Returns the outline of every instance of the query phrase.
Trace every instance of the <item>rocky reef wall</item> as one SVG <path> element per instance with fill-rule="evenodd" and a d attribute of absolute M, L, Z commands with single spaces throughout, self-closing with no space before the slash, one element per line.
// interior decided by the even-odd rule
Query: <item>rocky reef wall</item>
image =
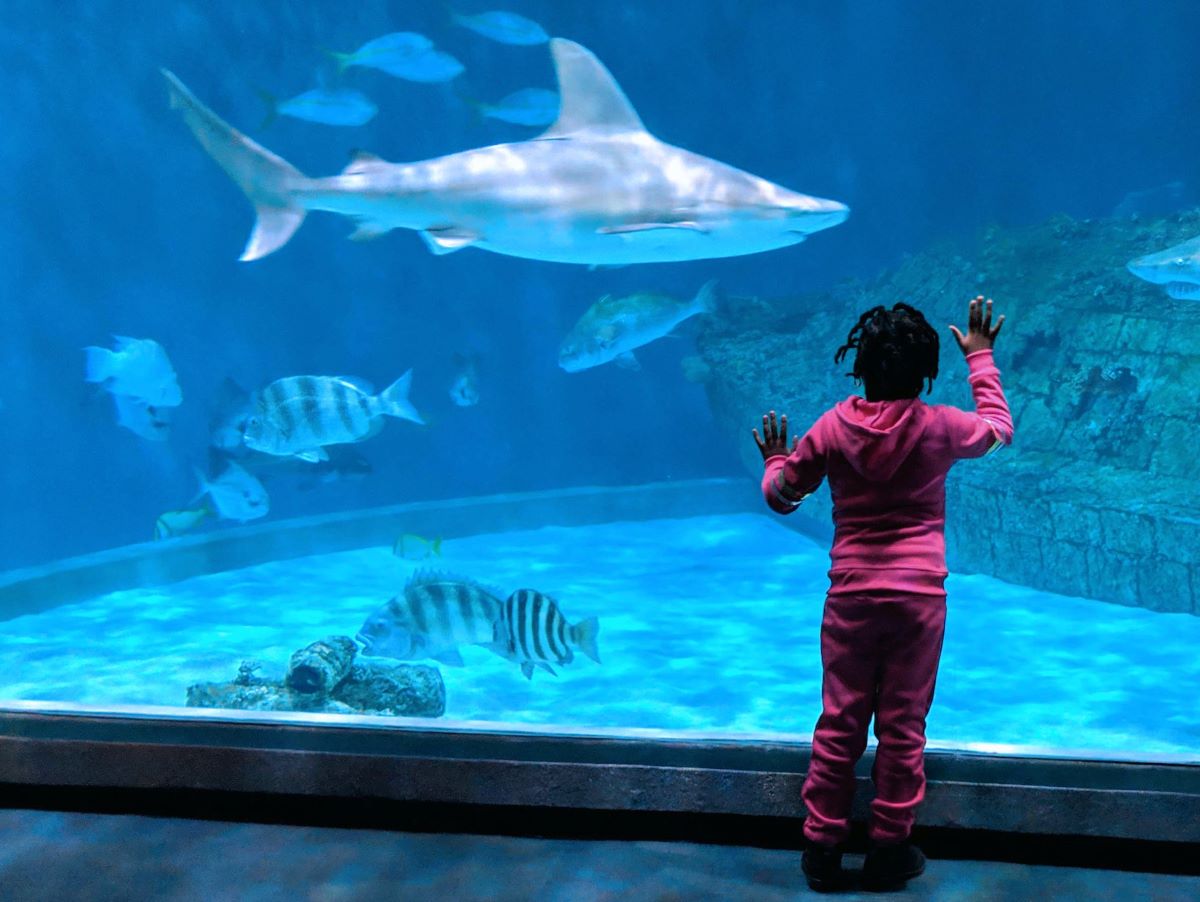
<path fill-rule="evenodd" d="M 1125 262 L 1200 234 L 1200 210 L 1153 221 L 1056 219 L 1023 229 L 989 228 L 972 246 L 946 245 L 931 248 L 871 282 L 846 283 L 826 293 L 770 301 L 733 297 L 698 335 L 699 360 L 689 366 L 690 377 L 705 380 L 714 414 L 736 439 L 747 469 L 757 481 L 762 464 L 748 432 L 768 408 L 786 412 L 795 427 L 806 428 L 826 408 L 855 389 L 832 356 L 863 309 L 903 300 L 921 309 L 942 334 L 940 374 L 929 402 L 971 407 L 965 364 L 946 324 L 965 322 L 966 301 L 979 292 L 991 297 L 1008 319 L 995 351 L 1016 424 L 1015 444 L 981 460 L 962 462 L 952 470 L 947 485 L 947 545 L 951 570 L 986 574 L 1047 590 L 1170 612 L 1200 612 L 1200 302 L 1170 300 L 1161 289 L 1131 276 Z M 825 487 L 789 519 L 802 528 L 831 532 L 829 491 Z"/>

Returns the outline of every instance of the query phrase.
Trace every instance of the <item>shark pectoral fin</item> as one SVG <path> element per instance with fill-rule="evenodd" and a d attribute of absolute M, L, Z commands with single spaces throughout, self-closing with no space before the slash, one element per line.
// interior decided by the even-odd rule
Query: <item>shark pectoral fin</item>
<path fill-rule="evenodd" d="M 656 230 L 671 230 L 680 229 L 694 231 L 707 234 L 708 230 L 693 221 L 672 222 L 636 223 L 616 226 L 605 226 L 597 229 L 597 234 L 626 234 Z"/>
<path fill-rule="evenodd" d="M 636 371 L 641 369 L 641 365 L 632 351 L 621 353 L 613 359 L 619 368 Z"/>
<path fill-rule="evenodd" d="M 360 242 L 368 241 L 376 239 L 390 231 L 392 227 L 370 222 L 360 222 L 354 231 L 348 236 L 349 240 Z"/>
<path fill-rule="evenodd" d="M 600 61 L 589 50 L 574 42 L 560 38 L 550 40 L 550 48 L 557 75 L 560 97 L 560 111 L 557 121 L 539 138 L 544 139 L 566 138 L 580 133 L 609 134 L 645 131 L 643 124 L 619 85 Z"/>
<path fill-rule="evenodd" d="M 468 230 L 451 227 L 426 229 L 420 232 L 433 254 L 443 255 L 469 246 L 479 241 L 481 236 Z"/>

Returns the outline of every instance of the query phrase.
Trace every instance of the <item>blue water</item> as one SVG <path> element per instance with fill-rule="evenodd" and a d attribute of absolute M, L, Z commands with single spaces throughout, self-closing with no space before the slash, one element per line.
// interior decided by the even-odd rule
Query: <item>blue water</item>
<path fill-rule="evenodd" d="M 463 648 L 464 668 L 441 667 L 447 694 L 446 718 L 568 727 L 641 727 L 745 734 L 780 733 L 809 737 L 820 708 L 819 630 L 828 550 L 764 515 L 750 514 L 519 531 L 448 541 L 440 565 L 446 570 L 493 584 L 506 592 L 525 585 L 552 593 L 571 620 L 599 617 L 601 665 L 579 655 L 555 677 L 539 671 L 528 682 L 514 665 L 477 646 Z M 1164 614 L 1039 592 L 986 577 L 952 575 L 945 649 L 928 734 L 935 743 L 1083 749 L 1125 754 L 1193 753 L 1200 742 L 1200 715 L 1192 689 L 1200 680 L 1200 617 Z M 399 560 L 385 547 L 274 563 L 157 588 L 123 591 L 8 622 L 0 659 L 0 697 L 105 704 L 182 705 L 189 682 L 231 680 L 242 659 L 259 659 L 267 675 L 280 676 L 292 651 L 328 633 L 353 634 L 367 615 L 398 591 L 417 564 Z"/>
<path fill-rule="evenodd" d="M 641 374 L 609 367 L 568 375 L 555 366 L 556 345 L 587 306 L 603 294 L 655 288 L 687 297 L 711 277 L 737 294 L 779 297 L 868 276 L 943 237 L 969 238 L 983 226 L 1107 214 L 1130 192 L 1192 177 L 1200 127 L 1194 34 L 1200 33 L 1200 6 L 1183 0 L 1145 5 L 1077 0 L 994 4 L 713 0 L 609 3 L 514 2 L 509 7 L 594 50 L 622 85 L 649 129 L 658 136 L 793 188 L 850 204 L 851 220 L 797 247 L 753 257 L 595 272 L 472 251 L 435 258 L 411 232 L 354 244 L 341 217 L 313 214 L 284 251 L 251 265 L 236 262 L 252 223 L 251 208 L 168 108 L 159 67 L 168 67 L 233 124 L 314 175 L 338 172 L 355 148 L 413 161 L 530 134 L 528 129 L 476 117 L 455 91 L 496 99 L 525 86 L 554 86 L 546 49 L 503 46 L 447 24 L 442 3 L 365 0 L 356 3 L 165 0 L 147 7 L 110 0 L 66 0 L 0 8 L 0 149 L 11 177 L 0 215 L 0 336 L 0 506 L 0 567 L 17 567 L 145 539 L 160 512 L 186 504 L 196 490 L 192 467 L 205 465 L 209 407 L 227 375 L 250 388 L 297 373 L 355 374 L 381 385 L 414 367 L 414 400 L 433 425 L 424 431 L 396 422 L 360 448 L 375 469 L 371 480 L 298 493 L 285 479 L 270 485 L 274 517 L 410 500 L 579 484 L 617 484 L 740 473 L 737 437 L 716 429 L 702 388 L 679 377 L 687 340 L 647 347 Z M 459 89 L 353 72 L 347 83 L 369 95 L 381 112 L 365 127 L 341 129 L 281 118 L 265 128 L 260 88 L 288 97 L 317 84 L 323 48 L 349 49 L 385 32 L 423 31 L 468 66 Z M 115 425 L 109 398 L 82 383 L 82 348 L 113 333 L 156 338 L 170 353 L 185 393 L 169 443 L 149 444 Z M 462 410 L 447 398 L 455 351 L 480 353 L 481 403 Z M 689 430 L 685 449 L 670 430 L 648 428 L 667 412 Z"/>

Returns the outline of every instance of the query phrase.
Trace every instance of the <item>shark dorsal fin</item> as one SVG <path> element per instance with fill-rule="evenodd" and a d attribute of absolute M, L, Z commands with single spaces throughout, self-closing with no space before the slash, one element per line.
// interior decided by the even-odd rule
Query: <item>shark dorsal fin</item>
<path fill-rule="evenodd" d="M 388 163 L 379 156 L 363 150 L 357 150 L 352 153 L 350 162 L 342 172 L 342 175 L 368 174 L 382 166 L 387 167 Z"/>
<path fill-rule="evenodd" d="M 561 38 L 551 39 L 550 47 L 557 74 L 561 99 L 559 118 L 541 137 L 546 139 L 569 137 L 580 133 L 599 134 L 611 134 L 644 131 L 644 127 L 638 115 L 613 77 L 593 53 L 577 43 Z"/>

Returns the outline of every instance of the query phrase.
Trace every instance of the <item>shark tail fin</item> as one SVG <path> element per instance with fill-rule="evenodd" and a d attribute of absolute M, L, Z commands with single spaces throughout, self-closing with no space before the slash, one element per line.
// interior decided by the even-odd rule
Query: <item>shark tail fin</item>
<path fill-rule="evenodd" d="M 283 246 L 303 222 L 306 211 L 292 201 L 292 190 L 308 179 L 293 166 L 232 127 L 200 102 L 174 74 L 164 69 L 163 74 L 168 83 L 171 108 L 181 110 L 184 120 L 198 141 L 249 198 L 257 213 L 257 220 L 240 260 L 249 261 L 263 257 Z"/>
<path fill-rule="evenodd" d="M 425 422 L 408 398 L 412 376 L 411 368 L 378 396 L 379 412 L 386 415 L 408 420 L 421 425 Z"/>

